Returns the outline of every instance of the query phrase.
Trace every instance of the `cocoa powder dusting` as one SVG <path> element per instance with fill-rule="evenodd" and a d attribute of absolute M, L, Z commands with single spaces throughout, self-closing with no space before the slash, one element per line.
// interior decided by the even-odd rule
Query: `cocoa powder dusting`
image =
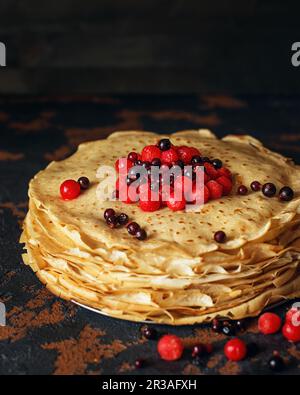
<path fill-rule="evenodd" d="M 219 369 L 219 373 L 223 375 L 235 375 L 239 373 L 240 372 L 240 368 L 238 364 L 238 363 L 231 361 L 227 361 L 224 366 L 223 366 Z"/>
<path fill-rule="evenodd" d="M 222 359 L 222 355 L 214 355 L 208 360 L 207 365 L 207 367 L 210 369 L 215 368 L 219 363 Z"/>
<path fill-rule="evenodd" d="M 42 349 L 52 350 L 56 350 L 58 354 L 55 364 L 54 374 L 84 374 L 88 364 L 99 364 L 103 358 L 112 358 L 127 348 L 120 340 L 114 340 L 112 343 L 106 344 L 101 343 L 101 337 L 105 335 L 105 332 L 98 329 L 94 329 L 90 325 L 86 325 L 79 334 L 78 339 L 72 338 L 57 342 L 54 342 L 42 345 Z"/>
<path fill-rule="evenodd" d="M 192 364 L 187 364 L 184 368 L 182 374 L 185 375 L 200 375 L 202 374 L 200 369 L 196 366 Z"/>

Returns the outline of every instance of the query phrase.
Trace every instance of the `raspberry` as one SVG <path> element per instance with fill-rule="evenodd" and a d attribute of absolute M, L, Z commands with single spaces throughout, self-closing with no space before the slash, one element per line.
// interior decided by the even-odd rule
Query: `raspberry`
<path fill-rule="evenodd" d="M 283 325 L 282 332 L 283 336 L 288 340 L 293 342 L 297 342 L 300 341 L 300 325 L 298 326 L 293 325 L 292 323 L 287 322 Z"/>
<path fill-rule="evenodd" d="M 220 176 L 224 176 L 231 179 L 232 177 L 232 175 L 229 169 L 225 167 L 223 167 L 218 170 L 218 175 Z"/>
<path fill-rule="evenodd" d="M 73 180 L 70 179 L 63 182 L 60 186 L 60 191 L 61 197 L 65 200 L 71 200 L 77 198 L 79 195 L 81 190 L 80 185 L 77 181 Z"/>
<path fill-rule="evenodd" d="M 190 164 L 193 157 L 193 156 L 197 156 L 202 154 L 200 152 L 197 148 L 184 146 L 181 146 L 177 148 L 177 152 L 179 156 L 179 159 L 183 161 L 185 165 L 186 165 Z"/>
<path fill-rule="evenodd" d="M 172 361 L 180 359 L 183 353 L 184 347 L 182 342 L 180 338 L 175 335 L 167 334 L 169 335 L 164 335 L 159 341 L 157 347 L 158 352 L 160 356 L 163 360 L 170 361 Z"/>
<path fill-rule="evenodd" d="M 143 211 L 150 212 L 157 211 L 161 206 L 160 198 L 158 192 L 151 191 L 149 184 L 144 184 L 140 186 L 140 199 L 139 206 Z"/>
<path fill-rule="evenodd" d="M 228 178 L 224 176 L 223 176 L 216 178 L 216 182 L 217 182 L 223 186 L 223 195 L 225 195 L 225 196 L 229 194 L 232 188 L 232 181 Z"/>
<path fill-rule="evenodd" d="M 193 185 L 192 181 L 189 177 L 185 176 L 180 176 L 176 178 L 174 182 L 174 189 L 176 192 L 180 192 L 183 193 L 184 191 L 185 196 L 189 196 L 187 195 L 192 192 L 192 185 Z"/>
<path fill-rule="evenodd" d="M 206 185 L 209 190 L 210 194 L 210 198 L 213 199 L 218 199 L 222 197 L 223 191 L 223 186 L 214 180 L 210 180 Z"/>
<path fill-rule="evenodd" d="M 162 151 L 161 154 L 161 159 L 162 163 L 169 165 L 171 165 L 175 163 L 179 158 L 177 153 L 175 149 L 173 148 L 168 149 L 170 150 Z"/>
<path fill-rule="evenodd" d="M 247 348 L 245 342 L 237 338 L 235 338 L 230 340 L 226 343 L 224 348 L 224 352 L 227 358 L 232 361 L 238 361 L 244 359 L 247 353 Z"/>
<path fill-rule="evenodd" d="M 146 201 L 140 200 L 139 205 L 139 206 L 143 211 L 148 212 L 153 212 L 159 210 L 161 206 L 161 204 L 159 200 L 157 201 L 152 201 L 150 200 Z"/>
<path fill-rule="evenodd" d="M 196 185 L 194 184 L 192 188 L 192 192 L 188 195 L 187 201 L 192 204 L 196 202 L 197 200 L 202 201 L 202 198 L 204 204 L 208 202 L 210 197 L 210 193 L 208 188 L 205 185 L 199 189 L 196 189 Z"/>
<path fill-rule="evenodd" d="M 147 145 L 149 146 L 145 146 L 142 151 L 142 160 L 145 161 L 151 162 L 153 159 L 158 158 L 160 159 L 161 157 L 161 152 L 159 148 L 155 145 Z"/>
<path fill-rule="evenodd" d="M 205 162 L 204 165 L 205 170 L 207 174 L 208 174 L 211 179 L 216 179 L 219 175 L 218 170 L 216 170 L 214 166 L 211 163 Z"/>
<path fill-rule="evenodd" d="M 295 326 L 298 322 L 300 326 L 300 309 L 296 307 L 292 307 L 286 314 L 285 318 L 286 322 L 293 323 Z"/>
<path fill-rule="evenodd" d="M 259 331 L 263 333 L 264 334 L 271 334 L 275 333 L 279 331 L 281 326 L 281 318 L 276 314 L 267 312 L 261 315 L 258 320 L 258 325 Z"/>
<path fill-rule="evenodd" d="M 116 171 L 121 174 L 127 174 L 128 170 L 133 166 L 133 163 L 129 160 L 126 158 L 121 158 L 116 161 L 115 166 Z"/>
<path fill-rule="evenodd" d="M 171 193 L 167 201 L 167 206 L 173 211 L 179 211 L 184 209 L 186 205 L 186 201 L 184 197 L 182 197 L 178 200 L 174 193 L 175 192 Z"/>

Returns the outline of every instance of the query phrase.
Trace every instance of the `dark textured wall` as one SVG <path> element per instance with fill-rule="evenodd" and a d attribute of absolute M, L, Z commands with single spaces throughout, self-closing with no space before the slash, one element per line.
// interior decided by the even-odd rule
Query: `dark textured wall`
<path fill-rule="evenodd" d="M 35 0 L 0 0 L 0 40 L 7 45 L 7 68 L 0 67 L 0 93 L 87 93 L 104 92 L 131 93 L 183 92 L 280 93 L 298 93 L 300 89 L 300 69 L 291 65 L 291 44 L 300 40 L 299 8 L 296 1 L 262 0 L 229 0 L 219 1 L 185 0 L 92 0 L 88 1 L 76 0 L 45 1 Z"/>

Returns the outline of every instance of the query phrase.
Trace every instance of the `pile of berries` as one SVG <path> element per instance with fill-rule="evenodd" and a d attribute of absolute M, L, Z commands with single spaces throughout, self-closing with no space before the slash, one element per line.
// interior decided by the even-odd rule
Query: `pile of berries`
<path fill-rule="evenodd" d="M 121 158 L 116 161 L 115 166 L 118 176 L 116 184 L 116 197 L 126 203 L 139 202 L 139 207 L 144 211 L 155 211 L 164 206 L 168 206 L 173 211 L 183 210 L 187 203 L 192 204 L 199 200 L 205 203 L 210 200 L 217 199 L 229 194 L 232 188 L 232 180 L 231 171 L 222 165 L 222 160 L 203 157 L 198 149 L 194 147 L 172 145 L 169 139 L 162 139 L 155 145 L 151 145 L 145 146 L 140 154 L 135 152 L 130 152 L 126 158 Z M 197 173 L 202 171 L 203 183 L 196 183 Z M 140 166 L 145 170 L 141 173 L 137 173 L 135 166 Z M 159 169 L 159 176 L 154 179 L 154 168 Z M 130 192 L 130 186 L 134 183 L 134 192 Z"/>
<path fill-rule="evenodd" d="M 107 224 L 110 228 L 115 228 L 119 226 L 126 226 L 127 230 L 130 235 L 134 236 L 139 240 L 144 240 L 147 238 L 147 234 L 145 230 L 140 227 L 140 225 L 135 222 L 131 221 L 129 221 L 129 219 L 128 215 L 124 213 L 120 213 L 118 216 L 113 208 L 109 208 L 104 211 L 104 218 Z"/>
<path fill-rule="evenodd" d="M 88 178 L 83 176 L 84 177 L 81 177 L 76 181 L 72 179 L 65 180 L 60 186 L 60 193 L 63 200 L 71 200 L 77 198 L 80 194 L 82 190 L 85 190 L 89 188 L 90 182 Z"/>
<path fill-rule="evenodd" d="M 287 312 L 285 317 L 285 321 L 282 327 L 282 320 L 277 314 L 268 312 L 263 314 L 259 318 L 258 323 L 258 327 L 261 333 L 266 334 L 272 334 L 276 333 L 281 329 L 283 336 L 288 340 L 292 342 L 300 342 L 300 310 L 294 307 Z"/>

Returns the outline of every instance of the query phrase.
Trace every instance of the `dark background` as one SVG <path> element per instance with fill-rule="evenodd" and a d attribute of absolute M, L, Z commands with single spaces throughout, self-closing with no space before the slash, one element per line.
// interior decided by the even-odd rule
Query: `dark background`
<path fill-rule="evenodd" d="M 299 6 L 297 1 L 263 0 L 226 0 L 222 1 L 182 0 L 92 0 L 88 1 L 76 0 L 44 1 L 36 0 L 0 0 L 0 40 L 7 45 L 7 68 L 0 68 L 0 93 L 34 94 L 63 93 L 79 94 L 94 93 L 220 93 L 291 94 L 300 92 L 300 69 L 291 65 L 291 43 L 300 40 Z"/>

